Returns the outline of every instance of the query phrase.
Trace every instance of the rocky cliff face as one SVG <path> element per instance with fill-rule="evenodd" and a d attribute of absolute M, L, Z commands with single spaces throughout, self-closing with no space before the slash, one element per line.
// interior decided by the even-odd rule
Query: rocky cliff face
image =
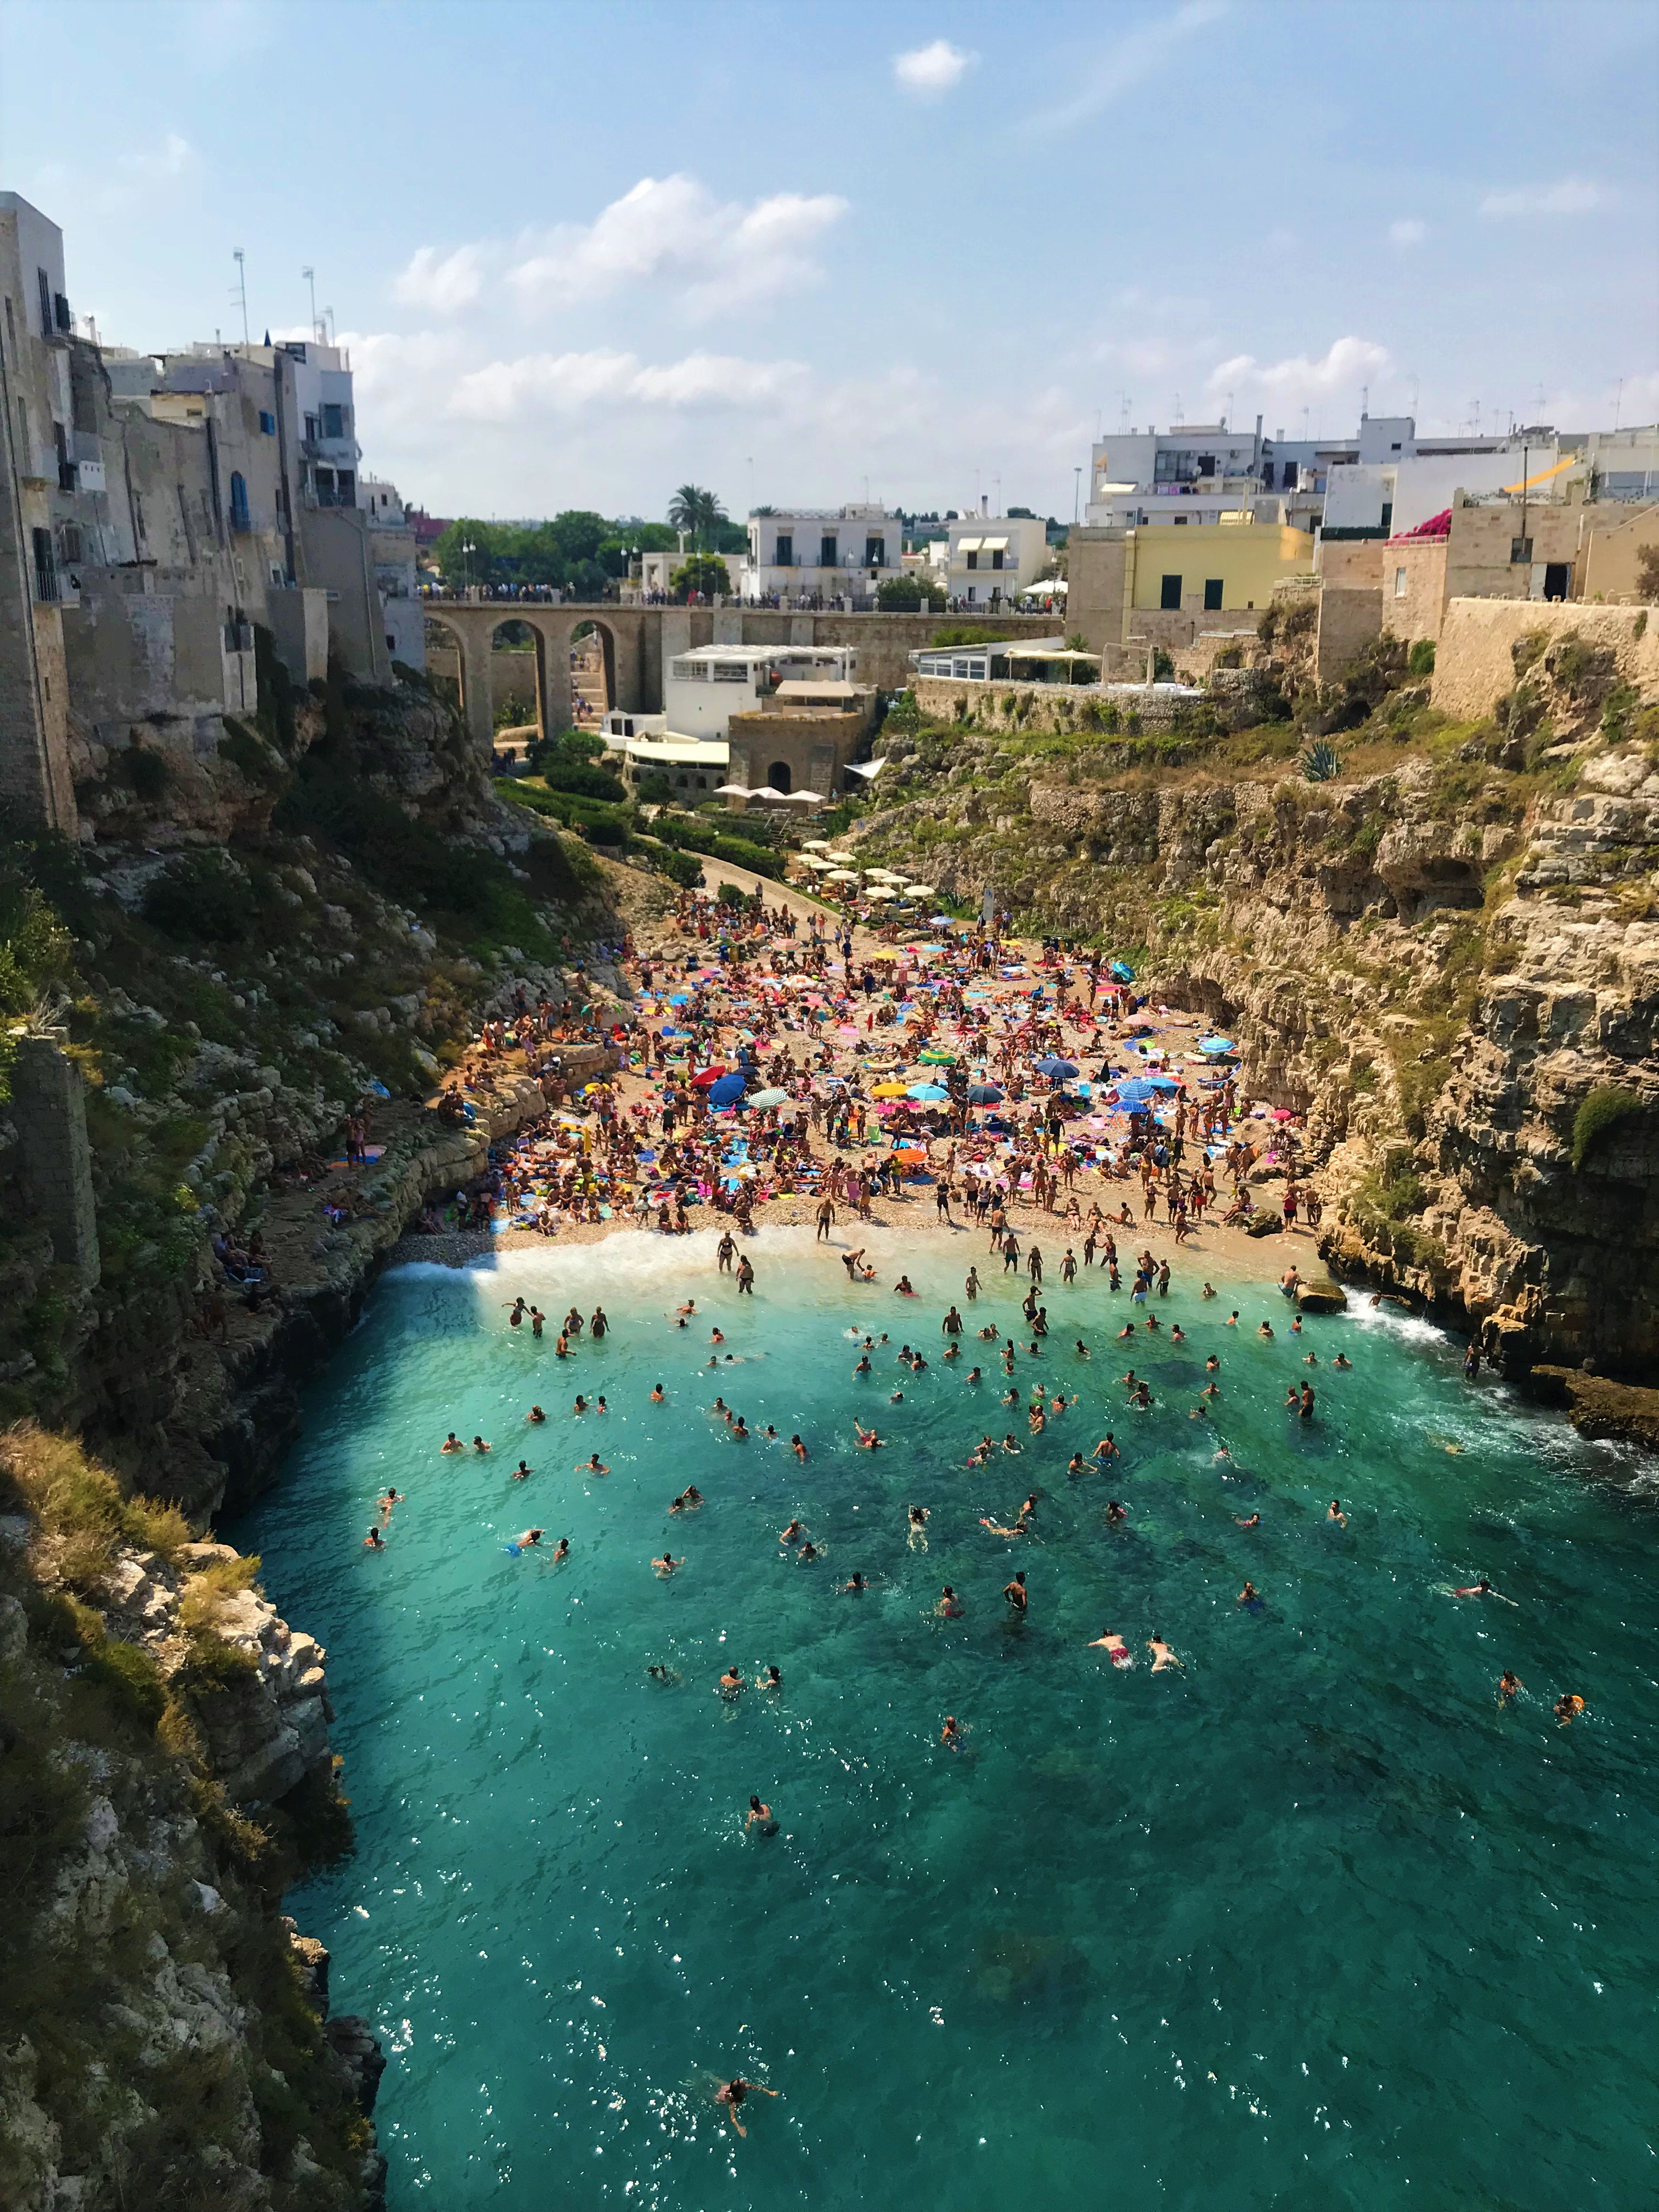
<path fill-rule="evenodd" d="M 222 1546 L 191 1544 L 177 1514 L 124 1504 L 113 1480 L 70 1445 L 31 1431 L 12 1431 L 0 1455 L 0 1854 L 7 1910 L 0 1925 L 0 2201 L 23 2212 L 215 2203 L 252 2212 L 358 2207 L 380 2193 L 360 2022 L 323 2025 L 313 1947 L 299 1946 L 276 1910 L 282 1881 L 349 1833 L 334 1794 L 321 1650 L 288 1627 L 252 1586 L 251 1565 Z"/>
<path fill-rule="evenodd" d="M 1241 1042 L 1250 1093 L 1307 1115 L 1307 1145 L 1328 1200 L 1325 1249 L 1334 1263 L 1420 1293 L 1473 1328 L 1510 1373 L 1552 1362 L 1647 1381 L 1659 1350 L 1659 754 L 1654 711 L 1608 684 L 1586 690 L 1582 664 L 1566 654 L 1559 682 L 1540 664 L 1490 722 L 1455 725 L 1423 710 L 1421 692 L 1399 696 L 1346 744 L 1365 772 L 1309 783 L 1266 738 L 1224 740 L 1210 753 L 1259 754 L 1243 766 L 1123 767 L 1086 742 L 1018 748 L 972 732 L 908 739 L 888 807 L 858 832 L 863 850 L 923 872 L 948 893 L 976 902 L 987 883 L 1032 924 L 1128 953 L 1157 997 L 1203 1012 Z"/>

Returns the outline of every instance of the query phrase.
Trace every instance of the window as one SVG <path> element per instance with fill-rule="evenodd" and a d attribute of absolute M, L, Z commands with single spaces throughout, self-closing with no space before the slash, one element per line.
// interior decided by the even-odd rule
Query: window
<path fill-rule="evenodd" d="M 344 422 L 344 410 L 340 404 L 325 404 L 322 408 L 322 434 L 325 440 L 340 440 L 346 434 Z"/>
<path fill-rule="evenodd" d="M 1395 441 L 1391 444 L 1390 450 L 1394 453 L 1400 453 L 1401 449 L 1401 441 Z"/>
<path fill-rule="evenodd" d="M 979 556 L 978 551 L 968 551 L 965 556 L 965 565 L 968 569 L 973 570 L 977 568 Z"/>
<path fill-rule="evenodd" d="M 1381 526 L 1386 533 L 1391 527 L 1393 513 L 1393 503 L 1390 500 L 1382 503 L 1381 513 Z"/>
<path fill-rule="evenodd" d="M 315 413 L 307 413 L 304 417 L 305 426 L 305 438 L 307 442 L 315 442 L 319 435 L 319 418 Z"/>
<path fill-rule="evenodd" d="M 832 568 L 837 565 L 838 558 L 837 538 L 832 534 L 821 536 L 819 559 L 819 567 Z"/>
<path fill-rule="evenodd" d="M 1571 580 L 1571 562 L 1547 563 L 1544 581 L 1544 599 L 1550 601 L 1565 600 L 1568 596 Z"/>
<path fill-rule="evenodd" d="M 15 355 L 15 338 L 12 302 L 9 293 L 4 299 L 4 314 L 7 345 L 9 353 Z"/>
<path fill-rule="evenodd" d="M 356 480 L 354 470 L 342 469 L 337 474 L 337 504 L 344 507 L 356 507 Z"/>
<path fill-rule="evenodd" d="M 1199 454 L 1196 465 L 1198 476 L 1201 477 L 1213 477 L 1217 472 L 1216 457 L 1212 454 Z"/>
<path fill-rule="evenodd" d="M 336 503 L 335 492 L 335 471 L 331 469 L 318 465 L 314 472 L 314 488 L 319 506 L 331 507 Z"/>
<path fill-rule="evenodd" d="M 792 533 L 779 533 L 775 540 L 775 566 L 794 566 L 794 558 Z"/>
<path fill-rule="evenodd" d="M 42 332 L 43 336 L 49 337 L 53 334 L 54 327 L 52 289 L 48 273 L 44 268 L 38 268 L 37 271 Z"/>
<path fill-rule="evenodd" d="M 258 415 L 259 428 L 262 434 L 272 435 L 276 434 L 276 419 L 274 414 L 267 410 L 260 410 Z"/>
<path fill-rule="evenodd" d="M 1406 597 L 1407 586 L 1407 569 L 1403 566 L 1395 568 L 1394 581 L 1394 596 L 1397 599 Z"/>
<path fill-rule="evenodd" d="M 240 473 L 233 471 L 229 482 L 230 501 L 230 526 L 233 531 L 246 532 L 251 527 L 246 480 Z"/>
<path fill-rule="evenodd" d="M 1206 579 L 1204 585 L 1204 608 L 1206 611 L 1221 611 L 1224 605 L 1224 579 Z"/>
<path fill-rule="evenodd" d="M 991 565 L 994 570 L 1001 570 L 1005 564 L 1005 553 L 1000 550 L 994 550 L 991 556 Z"/>
<path fill-rule="evenodd" d="M 1182 580 L 1181 574 L 1166 574 L 1161 578 L 1160 607 L 1164 610 L 1179 611 L 1182 605 Z"/>
<path fill-rule="evenodd" d="M 1284 462 L 1281 468 L 1281 489 L 1294 489 L 1297 487 L 1298 465 L 1294 462 Z"/>
<path fill-rule="evenodd" d="M 64 522 L 60 526 L 59 535 L 61 556 L 65 566 L 78 564 L 83 558 L 82 534 L 79 526 L 72 522 Z"/>
<path fill-rule="evenodd" d="M 884 539 L 878 536 L 866 536 L 865 562 L 866 567 L 878 568 L 884 565 Z"/>
<path fill-rule="evenodd" d="M 35 527 L 32 532 L 35 580 L 35 598 L 41 602 L 54 603 L 59 599 L 55 556 L 52 533 L 48 529 Z"/>
<path fill-rule="evenodd" d="M 1530 564 L 1533 558 L 1533 539 L 1528 538 L 1515 538 L 1511 542 L 1510 561 L 1512 564 Z"/>

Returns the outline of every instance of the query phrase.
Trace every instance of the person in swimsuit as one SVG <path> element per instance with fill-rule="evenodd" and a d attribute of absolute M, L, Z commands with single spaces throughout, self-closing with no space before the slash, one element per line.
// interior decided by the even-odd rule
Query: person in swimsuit
<path fill-rule="evenodd" d="M 774 2098 L 781 2094 L 760 2085 L 735 2078 L 723 2085 L 715 2094 L 714 2102 L 726 2106 L 730 2123 L 739 2135 L 746 2138 L 747 2131 L 737 2117 L 738 2110 L 746 2096 L 754 2089 Z M 765 1825 L 770 1819 L 769 1808 L 761 1805 L 757 1798 L 751 1797 L 749 1825 L 753 1826 L 758 1819 L 763 1824 L 763 1832 L 772 1832 Z"/>
<path fill-rule="evenodd" d="M 791 1449 L 800 1463 L 805 1463 L 809 1455 L 807 1449 L 799 1434 L 792 1434 L 790 1440 Z"/>
<path fill-rule="evenodd" d="M 949 1584 L 943 1586 L 941 1595 L 934 1607 L 934 1613 L 938 1617 L 952 1619 L 963 1617 L 963 1608 L 952 1587 Z"/>
<path fill-rule="evenodd" d="M 1571 1725 L 1587 1708 L 1583 1697 L 1575 1693 L 1565 1693 L 1557 1701 L 1553 1709 L 1559 1725 L 1563 1728 Z"/>
<path fill-rule="evenodd" d="M 380 1525 L 383 1529 L 389 1525 L 392 1511 L 397 1504 L 405 1502 L 404 1494 L 396 1492 L 395 1488 L 389 1487 L 377 1500 L 380 1518 Z"/>
<path fill-rule="evenodd" d="M 863 1571 L 855 1571 L 848 1582 L 839 1587 L 840 1594 L 860 1594 L 867 1590 L 868 1585 Z"/>
<path fill-rule="evenodd" d="M 866 1431 L 855 1420 L 854 1424 L 860 1448 L 869 1449 L 881 1448 L 883 1441 L 873 1429 Z"/>
<path fill-rule="evenodd" d="M 961 1748 L 961 1735 L 957 1723 L 953 1716 L 947 1715 L 945 1718 L 939 1740 L 942 1746 L 955 1750 Z"/>
<path fill-rule="evenodd" d="M 1460 1598 L 1471 1597 L 1479 1598 L 1492 1593 L 1492 1586 L 1484 1575 L 1477 1579 L 1476 1584 L 1455 1589 L 1453 1595 Z"/>
<path fill-rule="evenodd" d="M 1119 1632 L 1109 1632 L 1099 1638 L 1091 1640 L 1087 1648 L 1100 1648 L 1106 1650 L 1115 1668 L 1126 1668 L 1133 1665 L 1132 1653 L 1124 1638 Z"/>
<path fill-rule="evenodd" d="M 1162 1638 L 1158 1632 L 1155 1632 L 1152 1637 L 1148 1642 L 1147 1647 L 1153 1654 L 1152 1673 L 1169 1669 L 1181 1670 L 1182 1663 L 1173 1650 Z"/>
<path fill-rule="evenodd" d="M 517 1468 L 510 1478 L 515 1481 L 527 1480 L 533 1472 L 525 1460 L 521 1458 Z"/>
<path fill-rule="evenodd" d="M 558 1541 L 551 1556 L 554 1564 L 560 1564 L 568 1559 L 569 1552 L 569 1540 L 566 1538 L 562 1538 Z"/>
<path fill-rule="evenodd" d="M 364 1540 L 364 1547 L 378 1552 L 385 1551 L 386 1547 L 379 1527 L 373 1527 L 368 1533 Z"/>
<path fill-rule="evenodd" d="M 1012 1580 L 1006 1585 L 1002 1593 L 1016 1617 L 1024 1617 L 1028 1608 L 1028 1595 L 1024 1571 L 1021 1571 L 1017 1572 Z"/>
<path fill-rule="evenodd" d="M 777 1825 L 769 1806 L 763 1802 L 757 1796 L 751 1795 L 745 1826 L 747 1829 L 758 1828 L 763 1836 L 776 1833 Z"/>
<path fill-rule="evenodd" d="M 765 1676 L 759 1680 L 758 1686 L 766 1691 L 781 1691 L 783 1686 L 780 1670 L 775 1663 L 767 1668 Z"/>
<path fill-rule="evenodd" d="M 543 1409 L 538 1405 L 533 1405 L 526 1419 L 532 1425 L 540 1425 L 545 1422 L 546 1417 Z"/>
<path fill-rule="evenodd" d="M 665 1395 L 663 1386 L 659 1382 L 653 1389 L 650 1395 L 650 1402 L 659 1404 L 665 1402 Z"/>
<path fill-rule="evenodd" d="M 1263 1601 L 1251 1582 L 1247 1580 L 1237 1597 L 1237 1604 L 1254 1613 L 1263 1609 Z"/>
<path fill-rule="evenodd" d="M 609 1466 L 601 1462 L 596 1452 L 590 1455 L 589 1462 L 578 1466 L 574 1471 L 586 1474 L 605 1475 L 610 1473 Z"/>
<path fill-rule="evenodd" d="M 1243 1528 L 1250 1528 L 1259 1526 L 1261 1516 L 1257 1512 L 1247 1516 L 1234 1516 L 1237 1524 Z"/>
<path fill-rule="evenodd" d="M 464 1453 L 465 1448 L 454 1431 L 449 1431 L 440 1450 L 445 1454 Z"/>
<path fill-rule="evenodd" d="M 820 1549 L 809 1539 L 803 1542 L 797 1555 L 798 1564 L 806 1564 L 816 1560 L 822 1555 Z"/>
<path fill-rule="evenodd" d="M 800 1540 L 805 1533 L 802 1526 L 798 1518 L 792 1517 L 785 1529 L 780 1533 L 778 1540 L 781 1545 L 791 1545 Z"/>
<path fill-rule="evenodd" d="M 1333 1360 L 1332 1364 L 1334 1368 L 1341 1370 L 1352 1370 L 1352 1363 L 1343 1353 L 1339 1352 Z"/>
<path fill-rule="evenodd" d="M 908 1538 L 908 1549 L 927 1549 L 926 1527 L 930 1510 L 914 1504 L 908 1508 L 907 1517 Z"/>
<path fill-rule="evenodd" d="M 729 1698 L 734 1698 L 746 1686 L 744 1679 L 734 1664 L 720 1677 L 719 1690 L 722 1697 Z"/>
<path fill-rule="evenodd" d="M 683 1565 L 683 1559 L 677 1561 L 666 1550 L 664 1554 L 653 1559 L 652 1564 L 654 1571 L 660 1578 L 666 1578 L 675 1572 L 678 1565 Z"/>
<path fill-rule="evenodd" d="M 514 1541 L 521 1549 L 539 1546 L 544 1532 L 540 1528 L 534 1528 L 520 1533 Z"/>
<path fill-rule="evenodd" d="M 1123 1524 L 1127 1520 L 1127 1510 L 1119 1500 L 1112 1499 L 1108 1502 L 1105 1516 L 1107 1523 L 1113 1526 Z"/>
<path fill-rule="evenodd" d="M 1347 1525 L 1347 1516 L 1341 1509 L 1338 1499 L 1333 1498 L 1328 1509 L 1326 1517 L 1328 1522 L 1340 1525 L 1345 1528 Z"/>
<path fill-rule="evenodd" d="M 1508 1708 L 1513 1705 L 1516 1698 L 1524 1687 L 1522 1681 L 1512 1670 L 1505 1669 L 1502 1674 L 1498 1687 L 1498 1700 L 1501 1707 Z"/>

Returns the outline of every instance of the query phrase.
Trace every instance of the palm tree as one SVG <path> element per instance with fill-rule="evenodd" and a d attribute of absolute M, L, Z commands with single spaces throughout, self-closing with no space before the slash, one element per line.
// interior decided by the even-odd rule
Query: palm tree
<path fill-rule="evenodd" d="M 724 505 L 714 493 L 689 483 L 678 488 L 671 499 L 667 512 L 668 525 L 678 531 L 684 531 L 692 538 L 694 547 L 704 538 L 712 538 L 717 525 L 726 519 Z"/>

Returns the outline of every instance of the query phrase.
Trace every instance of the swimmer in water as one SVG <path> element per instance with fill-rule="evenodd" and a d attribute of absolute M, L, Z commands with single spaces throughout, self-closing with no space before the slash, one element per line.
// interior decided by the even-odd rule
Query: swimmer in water
<path fill-rule="evenodd" d="M 364 1547 L 378 1552 L 382 1551 L 386 1548 L 379 1527 L 370 1528 L 364 1540 Z"/>
<path fill-rule="evenodd" d="M 1119 1500 L 1112 1499 L 1108 1502 L 1105 1516 L 1108 1525 L 1120 1525 L 1127 1522 L 1127 1510 Z"/>
<path fill-rule="evenodd" d="M 965 1382 L 976 1385 L 982 1378 L 982 1370 L 976 1365 L 970 1370 L 964 1378 Z"/>
<path fill-rule="evenodd" d="M 808 1563 L 817 1560 L 822 1554 L 819 1548 L 808 1539 L 802 1543 L 797 1556 L 798 1565 Z"/>
<path fill-rule="evenodd" d="M 745 1825 L 747 1828 L 758 1828 L 763 1835 L 775 1834 L 777 1825 L 769 1805 L 763 1803 L 757 1796 L 751 1795 Z"/>
<path fill-rule="evenodd" d="M 574 1471 L 586 1474 L 605 1475 L 610 1473 L 609 1466 L 601 1462 L 596 1451 L 587 1462 L 579 1465 Z"/>
<path fill-rule="evenodd" d="M 539 1527 L 523 1531 L 514 1541 L 522 1549 L 539 1546 L 544 1532 Z"/>
<path fill-rule="evenodd" d="M 1458 1588 L 1452 1592 L 1454 1595 L 1461 1598 L 1468 1597 L 1479 1598 L 1495 1594 L 1487 1577 L 1483 1575 L 1473 1585 Z"/>
<path fill-rule="evenodd" d="M 573 1403 L 572 1411 L 574 1415 L 584 1415 L 588 1410 L 588 1402 L 583 1395 L 578 1394 Z"/>
<path fill-rule="evenodd" d="M 767 1668 L 765 1674 L 757 1686 L 766 1691 L 781 1691 L 783 1685 L 781 1672 L 775 1663 Z"/>
<path fill-rule="evenodd" d="M 1258 1511 L 1248 1516 L 1234 1516 L 1236 1522 L 1241 1528 L 1251 1528 L 1260 1525 L 1261 1516 Z"/>
<path fill-rule="evenodd" d="M 1264 1321 L 1260 1324 L 1256 1333 L 1260 1340 L 1272 1341 L 1274 1338 L 1274 1333 L 1269 1322 Z"/>
<path fill-rule="evenodd" d="M 561 1538 L 556 1545 L 551 1556 L 554 1564 L 559 1564 L 567 1560 L 569 1553 L 569 1543 L 568 1538 Z"/>
<path fill-rule="evenodd" d="M 790 1448 L 799 1462 L 805 1463 L 810 1456 L 799 1434 L 792 1434 L 790 1440 Z"/>
<path fill-rule="evenodd" d="M 1121 1457 L 1121 1449 L 1115 1443 L 1113 1433 L 1109 1431 L 1105 1434 L 1094 1449 L 1093 1456 L 1097 1462 L 1111 1458 Z"/>
<path fill-rule="evenodd" d="M 933 1609 L 937 1617 L 951 1619 L 962 1617 L 964 1610 L 952 1587 L 949 1584 L 943 1586 L 941 1595 Z"/>
<path fill-rule="evenodd" d="M 1344 1353 L 1339 1352 L 1332 1361 L 1332 1365 L 1336 1369 L 1348 1370 L 1352 1369 L 1352 1363 Z"/>
<path fill-rule="evenodd" d="M 720 1695 L 729 1698 L 736 1696 L 746 1686 L 745 1680 L 734 1663 L 720 1677 L 718 1685 Z"/>
<path fill-rule="evenodd" d="M 650 1395 L 650 1402 L 659 1404 L 665 1402 L 665 1395 L 663 1386 L 659 1382 L 653 1389 Z"/>
<path fill-rule="evenodd" d="M 953 1716 L 947 1715 L 945 1718 L 939 1740 L 942 1746 L 953 1749 L 960 1749 L 962 1741 L 958 1723 Z"/>
<path fill-rule="evenodd" d="M 1335 1523 L 1346 1528 L 1347 1524 L 1347 1517 L 1340 1506 L 1340 1501 L 1333 1498 L 1328 1509 L 1326 1517 L 1328 1522 Z"/>
<path fill-rule="evenodd" d="M 1248 1579 L 1237 1596 L 1237 1603 L 1252 1610 L 1261 1610 L 1263 1602 L 1251 1581 Z"/>
<path fill-rule="evenodd" d="M 855 1419 L 854 1424 L 860 1448 L 869 1449 L 882 1448 L 883 1441 L 873 1429 L 866 1431 Z"/>
<path fill-rule="evenodd" d="M 1078 1356 L 1086 1358 L 1090 1357 L 1088 1349 L 1083 1340 L 1079 1339 L 1074 1341 L 1074 1352 Z"/>
<path fill-rule="evenodd" d="M 746 2137 L 747 2132 L 736 2115 L 745 2097 L 754 2089 L 774 2098 L 780 2094 L 760 2085 L 735 2077 L 715 2092 L 715 2103 L 726 2106 L 730 2123 L 739 2135 Z M 758 1820 L 763 1824 L 763 1832 L 770 1832 L 775 1823 L 770 1823 L 770 1808 L 762 1806 L 758 1799 L 751 1797 L 749 1821 L 751 1826 Z"/>
<path fill-rule="evenodd" d="M 491 1444 L 475 1433 L 471 1446 L 472 1450 L 476 1453 L 483 1454 L 489 1452 L 492 1449 Z"/>
<path fill-rule="evenodd" d="M 465 1448 L 454 1431 L 449 1431 L 441 1449 L 444 1454 L 460 1453 L 465 1451 Z"/>
<path fill-rule="evenodd" d="M 1117 1632 L 1108 1632 L 1097 1639 L 1092 1639 L 1086 1648 L 1100 1648 L 1106 1650 L 1115 1667 L 1125 1668 L 1133 1665 L 1133 1656 L 1124 1638 Z"/>
<path fill-rule="evenodd" d="M 1565 1728 L 1570 1725 L 1585 1711 L 1586 1705 L 1583 1697 L 1575 1693 L 1564 1693 L 1553 1708 L 1559 1727 Z"/>
<path fill-rule="evenodd" d="M 719 1346 L 724 1344 L 726 1340 L 724 1334 L 717 1326 L 711 1330 L 709 1340 L 712 1345 Z"/>
<path fill-rule="evenodd" d="M 926 1550 L 927 1547 L 926 1527 L 929 1516 L 929 1510 L 913 1504 L 908 1508 L 907 1519 L 908 1548 L 915 1550 Z"/>
<path fill-rule="evenodd" d="M 683 1678 L 676 1672 L 661 1662 L 652 1662 L 647 1668 L 648 1678 L 662 1685 L 678 1684 Z"/>
<path fill-rule="evenodd" d="M 792 1518 L 785 1528 L 779 1533 L 778 1540 L 781 1545 L 787 1546 L 795 1543 L 803 1537 L 805 1531 L 798 1518 Z"/>
<path fill-rule="evenodd" d="M 1010 1539 L 1020 1537 L 1028 1533 L 1028 1525 L 1023 1515 L 1018 1516 L 1012 1526 L 1005 1526 L 998 1523 L 988 1516 L 981 1516 L 981 1524 L 1000 1537 Z"/>
<path fill-rule="evenodd" d="M 511 1479 L 516 1481 L 526 1480 L 533 1472 L 525 1460 L 521 1458 L 517 1468 L 513 1474 Z"/>
<path fill-rule="evenodd" d="M 1221 1363 L 1218 1355 L 1212 1353 L 1207 1356 L 1206 1362 L 1206 1371 L 1212 1374 L 1218 1370 Z"/>
<path fill-rule="evenodd" d="M 377 1504 L 380 1516 L 380 1525 L 383 1529 L 389 1525 L 392 1511 L 397 1504 L 405 1502 L 404 1494 L 396 1492 L 395 1488 L 389 1487 L 378 1499 Z"/>
<path fill-rule="evenodd" d="M 654 1571 L 659 1577 L 665 1578 L 672 1575 L 683 1562 L 683 1559 L 677 1561 L 668 1552 L 659 1557 L 653 1559 L 652 1564 Z"/>
<path fill-rule="evenodd" d="M 526 1419 L 532 1425 L 540 1425 L 545 1422 L 546 1417 L 543 1409 L 538 1405 L 533 1405 Z"/>
<path fill-rule="evenodd" d="M 671 1502 L 668 1510 L 674 1513 L 695 1510 L 700 1507 L 704 1501 L 702 1492 L 694 1486 L 690 1486 L 678 1496 Z"/>
<path fill-rule="evenodd" d="M 1025 1573 L 1021 1571 L 1017 1572 L 1012 1581 L 1004 1587 L 1003 1595 L 1016 1617 L 1023 1617 L 1027 1611 L 1028 1599 Z"/>
<path fill-rule="evenodd" d="M 1498 1687 L 1498 1701 L 1500 1705 L 1506 1708 L 1512 1705 L 1516 1698 L 1524 1687 L 1522 1681 L 1512 1670 L 1505 1669 L 1502 1674 Z"/>
<path fill-rule="evenodd" d="M 1155 1673 L 1167 1669 L 1182 1670 L 1182 1662 L 1159 1633 L 1155 1631 L 1152 1638 L 1148 1640 L 1147 1648 L 1154 1654 L 1152 1671 Z"/>
<path fill-rule="evenodd" d="M 1207 1280 L 1203 1283 L 1200 1295 L 1204 1299 L 1214 1298 L 1218 1295 L 1211 1284 Z"/>
<path fill-rule="evenodd" d="M 1079 1450 L 1074 1453 L 1067 1464 L 1066 1474 L 1069 1480 L 1076 1480 L 1087 1472 L 1087 1464 Z"/>
<path fill-rule="evenodd" d="M 839 1586 L 839 1594 L 856 1594 L 865 1592 L 869 1586 L 862 1571 L 855 1571 L 846 1583 Z"/>

